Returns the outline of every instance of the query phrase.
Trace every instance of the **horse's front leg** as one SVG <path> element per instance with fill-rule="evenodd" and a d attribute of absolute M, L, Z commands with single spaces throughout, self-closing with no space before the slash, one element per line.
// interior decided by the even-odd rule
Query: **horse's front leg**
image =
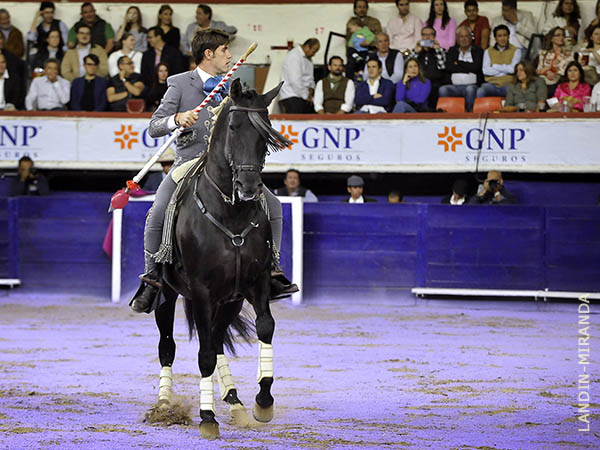
<path fill-rule="evenodd" d="M 201 375 L 200 388 L 200 414 L 201 422 L 200 427 L 201 437 L 209 439 L 214 439 L 219 437 L 219 427 L 215 417 L 213 374 L 215 370 L 217 360 L 215 347 L 212 337 L 212 308 L 210 302 L 210 296 L 208 295 L 194 295 L 191 301 L 192 314 L 199 340 L 198 364 Z"/>
<path fill-rule="evenodd" d="M 270 310 L 268 298 L 270 282 L 270 277 L 268 271 L 256 285 L 252 303 L 256 314 L 256 329 L 259 342 L 259 357 L 257 378 L 260 388 L 260 390 L 255 399 L 256 400 L 253 412 L 256 420 L 262 422 L 269 422 L 273 417 L 274 411 L 273 406 L 274 400 L 270 392 L 273 381 L 273 355 L 272 338 L 274 333 L 275 323 Z"/>
<path fill-rule="evenodd" d="M 155 312 L 155 319 L 160 335 L 158 350 L 161 369 L 159 383 L 158 403 L 159 407 L 165 407 L 170 405 L 172 400 L 172 365 L 175 357 L 176 345 L 173 336 L 173 328 L 177 293 L 165 286 L 163 289 L 163 294 L 167 300 Z"/>

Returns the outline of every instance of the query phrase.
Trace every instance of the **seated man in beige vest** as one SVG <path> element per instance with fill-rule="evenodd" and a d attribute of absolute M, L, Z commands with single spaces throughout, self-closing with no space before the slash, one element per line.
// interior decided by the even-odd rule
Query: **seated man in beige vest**
<path fill-rule="evenodd" d="M 482 67 L 485 81 L 477 90 L 476 97 L 505 97 L 509 86 L 515 82 L 515 66 L 521 59 L 521 49 L 517 48 L 509 42 L 510 38 L 510 33 L 509 28 L 502 24 L 495 27 L 493 32 L 496 44 L 485 50 Z"/>
<path fill-rule="evenodd" d="M 341 114 L 350 113 L 354 103 L 355 91 L 354 82 L 344 76 L 344 67 L 342 58 L 338 56 L 332 56 L 329 60 L 328 66 L 329 74 L 325 79 L 319 81 L 316 85 L 314 97 L 314 109 L 319 114 L 323 114 L 327 113 L 334 114 Z"/>

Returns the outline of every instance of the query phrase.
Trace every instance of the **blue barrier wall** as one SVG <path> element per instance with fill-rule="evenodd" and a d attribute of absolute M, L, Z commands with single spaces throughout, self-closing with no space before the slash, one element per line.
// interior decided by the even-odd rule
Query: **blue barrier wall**
<path fill-rule="evenodd" d="M 0 198 L 0 278 L 5 279 L 19 279 L 18 249 L 19 245 L 17 202 L 17 199 L 4 198 Z"/>

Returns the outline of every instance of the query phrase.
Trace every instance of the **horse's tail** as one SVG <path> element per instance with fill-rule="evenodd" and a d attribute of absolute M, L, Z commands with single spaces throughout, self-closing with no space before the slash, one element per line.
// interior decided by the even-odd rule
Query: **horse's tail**
<path fill-rule="evenodd" d="M 225 332 L 223 344 L 232 355 L 236 355 L 235 348 L 235 343 L 240 339 L 249 344 L 253 343 L 251 335 L 255 329 L 253 322 L 242 313 L 234 318 L 232 322 Z M 184 308 L 188 326 L 188 332 L 190 341 L 193 338 L 196 327 L 193 315 L 192 302 L 189 298 L 184 298 Z M 235 330 L 237 336 L 233 334 Z"/>

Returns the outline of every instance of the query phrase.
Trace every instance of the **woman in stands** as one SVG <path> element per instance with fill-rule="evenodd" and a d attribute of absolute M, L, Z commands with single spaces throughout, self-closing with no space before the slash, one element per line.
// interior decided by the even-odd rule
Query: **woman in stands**
<path fill-rule="evenodd" d="M 39 49 L 37 54 L 33 57 L 32 66 L 34 68 L 43 68 L 46 60 L 50 58 L 56 58 L 60 62 L 62 61 L 64 54 L 61 35 L 59 30 L 51 30 L 46 37 L 47 46 L 43 48 Z"/>
<path fill-rule="evenodd" d="M 396 85 L 396 104 L 392 112 L 397 113 L 402 113 L 407 112 L 411 113 L 418 112 L 427 112 L 428 108 L 427 103 L 429 95 L 431 91 L 431 84 L 430 80 L 425 78 L 424 74 L 419 62 L 416 58 L 411 58 L 406 61 L 403 79 Z"/>
<path fill-rule="evenodd" d="M 554 95 L 559 101 L 559 105 L 566 101 L 571 111 L 583 111 L 583 97 L 590 96 L 591 94 L 591 86 L 584 81 L 584 73 L 583 69 L 579 63 L 575 61 L 571 61 L 567 66 L 566 71 L 566 75 L 567 81 L 558 85 Z"/>
<path fill-rule="evenodd" d="M 126 32 L 122 34 L 120 41 L 120 50 L 114 52 L 109 56 L 108 61 L 110 77 L 113 77 L 119 73 L 119 69 L 117 63 L 121 56 L 129 56 L 134 64 L 134 71 L 137 73 L 141 73 L 141 69 L 142 53 L 136 50 L 135 51 L 136 39 L 133 34 Z"/>
<path fill-rule="evenodd" d="M 456 33 L 457 25 L 455 20 L 449 16 L 448 8 L 446 0 L 431 0 L 429 17 L 426 23 L 427 26 L 432 27 L 436 30 L 436 38 L 443 49 L 447 51 L 451 47 L 455 45 L 456 41 Z"/>
<path fill-rule="evenodd" d="M 130 6 L 127 10 L 125 15 L 123 24 L 119 28 L 115 39 L 120 42 L 123 37 L 124 33 L 129 33 L 133 35 L 135 39 L 135 45 L 134 47 L 135 51 L 142 53 L 147 50 L 147 31 L 142 24 L 142 16 L 138 6 Z"/>
<path fill-rule="evenodd" d="M 161 27 L 164 33 L 164 40 L 166 44 L 180 51 L 180 40 L 181 42 L 180 32 L 179 28 L 173 26 L 172 21 L 173 9 L 168 5 L 166 4 L 161 6 L 158 13 L 158 17 L 157 26 Z"/>
<path fill-rule="evenodd" d="M 516 83 L 509 85 L 504 106 L 499 110 L 502 112 L 515 112 L 519 110 L 519 106 L 524 104 L 527 111 L 539 111 L 544 109 L 547 96 L 547 88 L 545 82 L 540 78 L 536 76 L 534 66 L 530 61 L 525 60 L 518 63 L 515 67 L 515 71 Z"/>
<path fill-rule="evenodd" d="M 600 25 L 596 25 L 592 30 L 588 44 L 579 51 L 579 62 L 582 66 L 586 75 L 586 81 L 593 85 L 600 81 Z"/>
<path fill-rule="evenodd" d="M 156 68 L 152 86 L 145 97 L 147 111 L 154 112 L 158 106 L 167 89 L 167 79 L 169 75 L 168 70 L 168 66 L 164 63 L 159 63 Z"/>
<path fill-rule="evenodd" d="M 560 27 L 554 27 L 547 35 L 545 49 L 540 52 L 538 64 L 536 72 L 545 82 L 547 86 L 549 96 L 553 96 L 560 79 L 565 73 L 566 66 L 573 60 L 573 54 L 565 48 L 565 31 Z"/>
<path fill-rule="evenodd" d="M 593 31 L 596 26 L 600 25 L 600 0 L 596 1 L 595 10 L 595 16 L 587 27 L 584 31 L 584 39 L 587 43 L 591 40 L 591 36 Z"/>
<path fill-rule="evenodd" d="M 559 0 L 556 8 L 552 16 L 545 22 L 541 31 L 544 35 L 553 28 L 556 27 L 561 27 L 568 35 L 565 44 L 566 48 L 570 50 L 576 46 L 580 30 L 580 21 L 581 17 L 579 5 L 578 5 L 576 0 Z"/>

